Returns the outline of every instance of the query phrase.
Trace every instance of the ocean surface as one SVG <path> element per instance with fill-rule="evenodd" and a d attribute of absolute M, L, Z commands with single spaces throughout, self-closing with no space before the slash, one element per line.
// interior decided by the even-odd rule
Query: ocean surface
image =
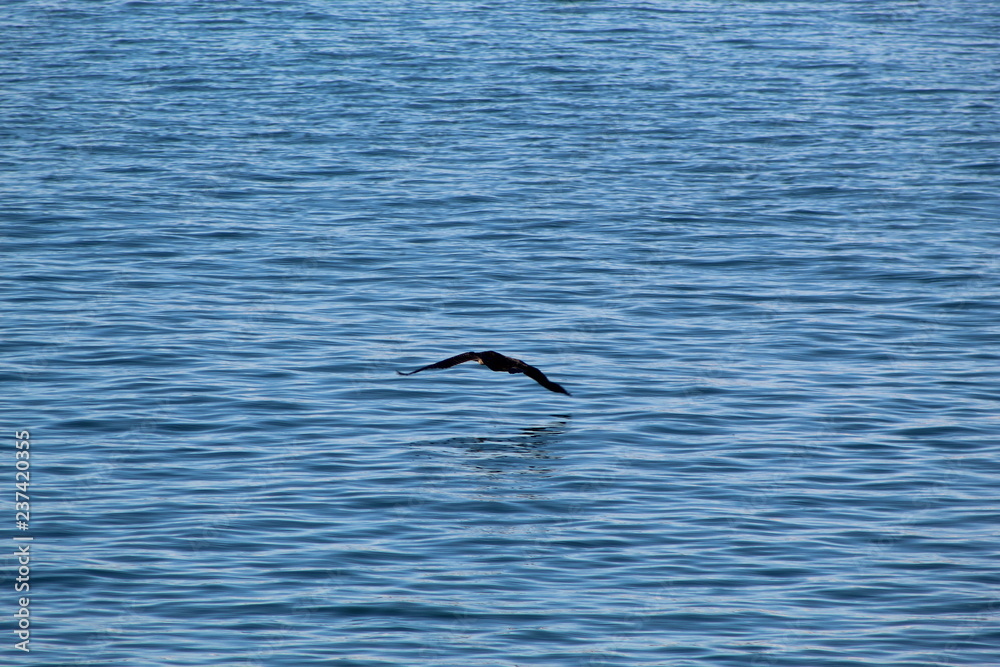
<path fill-rule="evenodd" d="M 14 665 L 293 667 L 635 667 L 927 667 L 1000 665 L 1000 2 L 988 0 L 660 1 L 174 1 L 6 0 L 0 9 L 0 226 L 3 254 L 2 384 L 0 663 Z M 529 379 L 471 364 L 404 377 L 396 375 L 468 350 L 496 350 L 534 364 L 574 395 L 553 394 Z M 30 653 L 16 647 L 20 596 L 29 596 Z M 30 550 L 30 592 L 16 592 L 19 548 Z M 30 503 L 30 520 L 15 524 L 15 499 Z"/>

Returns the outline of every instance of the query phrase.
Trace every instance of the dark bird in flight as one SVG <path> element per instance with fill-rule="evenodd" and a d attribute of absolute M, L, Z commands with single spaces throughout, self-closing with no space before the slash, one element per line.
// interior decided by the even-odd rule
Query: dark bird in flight
<path fill-rule="evenodd" d="M 571 394 L 560 385 L 549 380 L 542 371 L 518 359 L 506 356 L 494 351 L 474 352 L 470 351 L 457 355 L 436 363 L 428 365 L 408 373 L 397 371 L 398 375 L 411 375 L 425 370 L 438 369 L 445 369 L 469 361 L 475 361 L 493 371 L 515 374 L 522 373 L 534 380 L 543 387 L 551 391 L 569 395 Z"/>

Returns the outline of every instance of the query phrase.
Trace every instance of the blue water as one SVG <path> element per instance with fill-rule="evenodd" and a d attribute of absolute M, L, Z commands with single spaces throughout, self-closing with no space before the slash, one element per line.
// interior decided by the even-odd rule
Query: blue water
<path fill-rule="evenodd" d="M 0 7 L 0 227 L 3 231 L 0 494 L 4 496 L 0 663 L 22 665 L 419 666 L 935 666 L 1000 664 L 1000 41 L 1000 4 L 983 0 L 567 2 L 546 1 L 114 2 L 27 0 Z M 406 377 L 395 375 L 467 350 L 492 350 L 525 359 L 573 392 L 572 398 L 473 364 Z M 14 537 L 32 536 L 30 654 L 15 649 Z M 14 529 L 14 430 L 30 430 L 31 529 Z"/>

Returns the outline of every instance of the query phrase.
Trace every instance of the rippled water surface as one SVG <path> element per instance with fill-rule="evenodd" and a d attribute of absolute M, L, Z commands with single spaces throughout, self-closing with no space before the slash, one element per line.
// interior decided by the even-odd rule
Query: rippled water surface
<path fill-rule="evenodd" d="M 1000 437 L 1000 108 L 1000 5 L 976 0 L 579 2 L 535 1 L 52 2 L 8 1 L 0 10 L 0 227 L 3 233 L 3 496 L 14 501 L 15 430 L 30 431 L 30 527 L 18 531 L 6 502 L 2 663 L 31 665 L 408 666 L 927 666 L 1000 664 Z M 573 397 L 473 364 L 406 377 L 395 375 L 467 350 L 498 350 L 537 365 Z M 17 568 L 14 537 L 31 537 L 30 654 L 14 648 Z"/>

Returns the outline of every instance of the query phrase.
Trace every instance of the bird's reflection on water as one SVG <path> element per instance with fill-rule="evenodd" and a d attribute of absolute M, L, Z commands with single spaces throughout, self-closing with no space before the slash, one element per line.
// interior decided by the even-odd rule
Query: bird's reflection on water
<path fill-rule="evenodd" d="M 466 462 L 480 468 L 489 468 L 491 472 L 500 472 L 518 464 L 526 464 L 531 468 L 537 468 L 539 461 L 559 459 L 559 455 L 553 454 L 549 448 L 564 436 L 572 419 L 572 415 L 556 414 L 548 422 L 519 428 L 515 434 L 499 434 L 483 436 L 462 436 L 431 440 L 414 441 L 411 445 L 425 452 L 440 448 L 461 449 Z"/>

